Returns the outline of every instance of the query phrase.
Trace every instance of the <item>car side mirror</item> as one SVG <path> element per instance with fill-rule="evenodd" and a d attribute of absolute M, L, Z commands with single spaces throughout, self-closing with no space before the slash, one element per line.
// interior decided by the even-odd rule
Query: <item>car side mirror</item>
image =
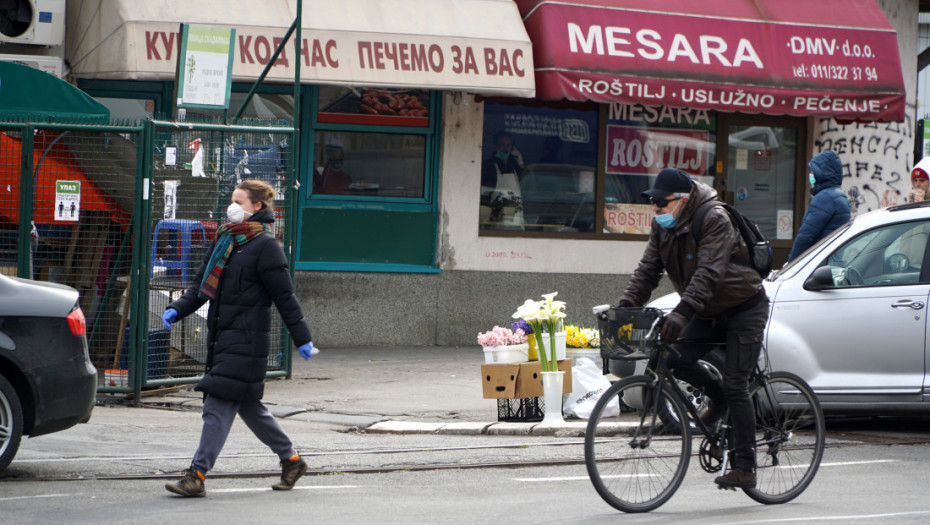
<path fill-rule="evenodd" d="M 803 288 L 809 291 L 818 291 L 835 287 L 835 283 L 833 277 L 833 272 L 831 266 L 821 266 L 814 271 L 807 279 L 804 283 Z"/>

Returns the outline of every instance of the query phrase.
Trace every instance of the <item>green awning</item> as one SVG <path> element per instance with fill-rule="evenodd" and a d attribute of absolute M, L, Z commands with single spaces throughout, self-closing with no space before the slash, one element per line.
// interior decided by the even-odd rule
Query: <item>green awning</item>
<path fill-rule="evenodd" d="M 110 115 L 109 109 L 75 86 L 50 74 L 31 67 L 11 62 L 0 61 L 0 121 L 9 122 L 60 122 L 83 123 L 108 123 Z"/>

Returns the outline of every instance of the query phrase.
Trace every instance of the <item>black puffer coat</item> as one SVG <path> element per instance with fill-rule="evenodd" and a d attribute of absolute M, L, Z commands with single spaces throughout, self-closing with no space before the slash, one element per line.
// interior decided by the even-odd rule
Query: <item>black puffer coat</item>
<path fill-rule="evenodd" d="M 275 304 L 297 347 L 311 341 L 311 334 L 296 296 L 284 252 L 272 234 L 266 233 L 254 238 L 244 245 L 234 248 L 223 271 L 217 291 L 217 299 L 210 302 L 208 314 L 208 353 L 204 378 L 194 389 L 224 400 L 239 402 L 259 401 L 263 396 L 264 383 L 270 346 L 271 316 L 271 304 Z M 167 306 L 178 311 L 180 319 L 194 312 L 207 301 L 197 296 L 212 248 L 205 258 L 190 288 L 178 299 Z M 248 220 L 273 224 L 273 212 L 266 208 L 252 215 Z"/>
<path fill-rule="evenodd" d="M 748 263 L 748 249 L 726 211 L 719 207 L 708 210 L 704 218 L 700 243 L 696 244 L 691 231 L 691 221 L 694 211 L 705 202 L 716 200 L 717 192 L 703 183 L 695 182 L 688 201 L 674 227 L 668 230 L 653 221 L 649 241 L 639 265 L 635 271 L 622 298 L 636 305 L 644 305 L 666 271 L 680 298 L 679 308 L 690 315 L 710 318 L 752 299 L 761 292 L 761 277 Z"/>

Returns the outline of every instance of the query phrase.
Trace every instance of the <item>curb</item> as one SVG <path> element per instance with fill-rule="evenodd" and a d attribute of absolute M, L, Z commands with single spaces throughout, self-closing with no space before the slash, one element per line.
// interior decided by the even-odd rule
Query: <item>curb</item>
<path fill-rule="evenodd" d="M 528 435 L 566 437 L 584 437 L 587 421 L 566 421 L 554 425 L 538 422 L 534 423 L 512 422 L 473 422 L 433 423 L 389 420 L 376 423 L 364 429 L 367 433 L 419 434 L 474 435 L 494 435 L 513 436 Z"/>
<path fill-rule="evenodd" d="M 300 407 L 265 403 L 271 413 L 276 419 L 340 425 L 345 427 L 361 429 L 369 433 L 409 435 L 423 434 L 454 435 L 525 436 L 583 437 L 587 426 L 587 420 L 567 420 L 554 425 L 539 422 L 502 422 L 498 421 L 476 422 L 455 421 L 451 422 L 423 422 L 399 420 L 391 420 L 386 416 L 374 414 L 350 414 L 314 411 Z M 200 396 L 194 397 L 166 397 L 149 400 L 157 405 L 202 410 L 202 400 Z"/>

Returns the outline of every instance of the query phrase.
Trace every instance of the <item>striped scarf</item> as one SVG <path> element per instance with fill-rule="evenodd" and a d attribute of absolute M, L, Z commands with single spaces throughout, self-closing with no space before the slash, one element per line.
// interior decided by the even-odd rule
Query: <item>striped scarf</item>
<path fill-rule="evenodd" d="M 234 223 L 224 223 L 218 229 L 217 234 L 218 238 L 207 266 L 210 270 L 204 275 L 198 295 L 200 297 L 215 300 L 217 296 L 217 291 L 223 271 L 234 248 L 245 244 L 258 236 L 270 231 L 269 225 L 257 222 Z"/>

